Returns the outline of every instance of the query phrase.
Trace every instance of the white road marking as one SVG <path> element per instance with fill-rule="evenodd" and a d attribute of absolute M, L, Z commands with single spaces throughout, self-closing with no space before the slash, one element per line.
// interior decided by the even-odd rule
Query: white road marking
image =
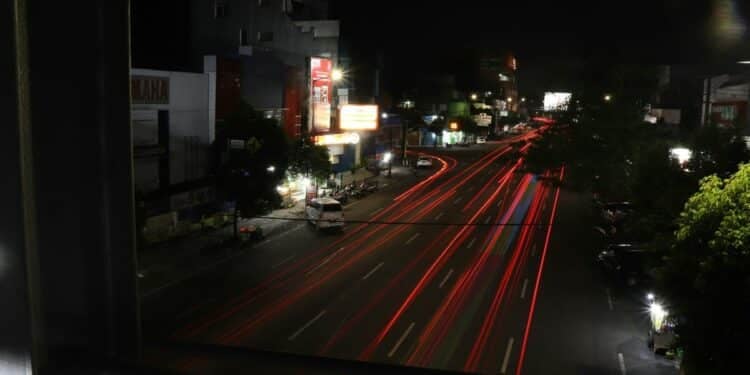
<path fill-rule="evenodd" d="M 292 341 L 307 328 L 313 324 L 324 315 L 326 311 L 322 310 L 321 312 L 295 332 L 290 336 L 288 338 L 289 341 Z"/>
<path fill-rule="evenodd" d="M 371 216 L 373 216 L 383 209 L 383 207 L 379 208 L 373 211 L 370 215 Z"/>
<path fill-rule="evenodd" d="M 444 212 L 442 212 L 438 214 L 435 218 L 435 220 L 439 220 L 444 214 Z"/>
<path fill-rule="evenodd" d="M 608 304 L 610 311 L 613 311 L 613 303 L 611 295 L 609 288 L 607 288 L 606 291 Z"/>
<path fill-rule="evenodd" d="M 485 219 L 484 224 L 488 224 L 492 218 L 493 217 L 489 216 Z"/>
<path fill-rule="evenodd" d="M 272 269 L 275 269 L 287 262 L 293 259 L 293 258 L 297 255 L 293 254 L 291 255 L 280 262 L 272 266 Z"/>
<path fill-rule="evenodd" d="M 525 298 L 525 294 L 527 289 L 528 283 L 528 279 L 527 277 L 524 281 L 521 292 L 520 298 L 523 299 Z"/>
<path fill-rule="evenodd" d="M 334 257 L 345 248 L 341 247 L 340 249 L 328 256 L 317 266 L 312 269 L 306 273 L 306 277 L 307 276 L 314 272 L 326 264 Z"/>
<path fill-rule="evenodd" d="M 622 353 L 618 353 L 618 359 L 620 371 L 621 375 L 626 375 L 626 369 L 624 361 L 624 357 Z"/>
<path fill-rule="evenodd" d="M 501 367 L 500 373 L 504 374 L 506 373 L 509 360 L 514 340 L 512 336 L 509 340 L 505 353 Z"/>
<path fill-rule="evenodd" d="M 454 204 L 458 204 L 463 198 L 464 197 L 459 197 L 453 201 Z"/>
<path fill-rule="evenodd" d="M 439 289 L 442 288 L 447 281 L 449 279 L 453 272 L 453 269 L 450 269 L 444 278 L 439 285 Z"/>
<path fill-rule="evenodd" d="M 476 237 L 472 238 L 472 239 L 467 246 L 467 249 L 470 249 L 473 245 L 475 243 Z"/>
<path fill-rule="evenodd" d="M 366 280 L 368 278 L 373 274 L 381 267 L 383 266 L 384 262 L 381 262 L 365 275 L 362 279 L 362 280 Z"/>
<path fill-rule="evenodd" d="M 417 233 L 414 235 L 405 242 L 405 244 L 409 244 L 421 235 L 421 233 Z"/>
<path fill-rule="evenodd" d="M 395 345 L 388 354 L 388 357 L 392 357 L 393 355 L 406 338 L 413 328 L 415 324 L 416 323 L 412 322 L 396 343 Z"/>

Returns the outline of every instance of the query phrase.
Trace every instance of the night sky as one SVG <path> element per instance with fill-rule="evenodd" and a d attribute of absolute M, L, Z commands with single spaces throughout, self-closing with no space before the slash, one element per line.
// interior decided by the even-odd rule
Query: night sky
<path fill-rule="evenodd" d="M 562 89 L 579 74 L 584 62 L 643 64 L 658 63 L 662 64 L 703 63 L 710 61 L 732 61 L 748 51 L 747 35 L 748 5 L 741 1 L 721 0 L 702 1 L 670 0 L 648 0 L 584 2 L 561 1 L 553 2 L 531 1 L 508 2 L 504 1 L 399 1 L 383 0 L 366 4 L 359 1 L 337 0 L 334 7 L 334 16 L 342 20 L 342 34 L 351 47 L 353 55 L 364 59 L 380 49 L 393 64 L 389 84 L 396 92 L 401 90 L 417 72 L 434 71 L 454 73 L 462 81 L 470 84 L 473 65 L 477 56 L 510 50 L 518 57 L 520 86 L 522 91 L 538 91 L 550 88 Z"/>
<path fill-rule="evenodd" d="M 664 64 L 730 62 L 750 58 L 750 2 L 739 0 L 631 0 L 589 2 L 561 1 L 407 1 L 383 0 L 375 1 L 331 0 L 332 17 L 342 21 L 342 51 L 353 58 L 352 78 L 358 86 L 369 92 L 377 53 L 382 53 L 385 69 L 383 87 L 397 95 L 410 87 L 417 73 L 447 73 L 455 75 L 460 89 L 471 89 L 479 57 L 511 51 L 518 57 L 519 85 L 523 95 L 550 89 L 563 89 L 571 85 L 588 63 L 657 63 Z M 181 0 L 133 0 L 133 66 L 166 69 L 179 69 L 179 62 L 187 56 L 186 35 L 190 33 L 185 2 Z"/>

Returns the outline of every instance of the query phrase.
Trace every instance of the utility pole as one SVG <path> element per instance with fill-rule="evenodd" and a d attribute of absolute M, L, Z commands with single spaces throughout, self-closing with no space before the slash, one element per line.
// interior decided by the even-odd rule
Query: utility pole
<path fill-rule="evenodd" d="M 407 164 L 406 153 L 407 144 L 406 139 L 408 124 L 408 120 L 404 119 L 402 119 L 402 129 L 401 150 L 401 161 L 402 165 L 406 166 Z"/>

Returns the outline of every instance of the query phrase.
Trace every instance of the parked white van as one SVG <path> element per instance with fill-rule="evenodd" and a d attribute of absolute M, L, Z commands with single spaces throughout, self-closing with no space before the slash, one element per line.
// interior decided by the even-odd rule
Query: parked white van
<path fill-rule="evenodd" d="M 343 228 L 344 224 L 344 219 L 343 208 L 340 202 L 331 198 L 315 198 L 308 202 L 305 212 L 307 221 L 315 226 L 318 230 L 326 228 Z"/>

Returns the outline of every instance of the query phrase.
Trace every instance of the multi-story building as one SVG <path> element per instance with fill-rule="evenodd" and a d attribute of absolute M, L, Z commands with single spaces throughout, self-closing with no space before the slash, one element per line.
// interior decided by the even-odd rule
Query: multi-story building
<path fill-rule="evenodd" d="M 288 134 L 294 138 L 300 135 L 305 107 L 304 101 L 307 97 L 307 72 L 310 57 L 328 57 L 336 64 L 338 56 L 339 21 L 313 18 L 327 16 L 327 1 L 319 0 L 300 1 L 284 0 L 190 0 L 190 45 L 191 67 L 196 70 L 203 70 L 204 55 L 215 55 L 215 63 L 210 63 L 216 69 L 217 81 L 217 122 L 241 98 L 268 116 L 280 120 Z"/>

